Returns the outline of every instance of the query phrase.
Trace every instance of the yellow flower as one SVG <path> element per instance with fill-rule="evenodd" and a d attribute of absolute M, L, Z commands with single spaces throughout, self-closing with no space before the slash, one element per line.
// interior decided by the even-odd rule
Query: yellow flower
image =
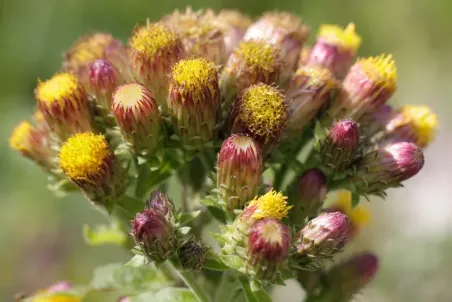
<path fill-rule="evenodd" d="M 435 113 L 428 107 L 424 105 L 405 105 L 400 110 L 402 118 L 401 119 L 400 124 L 409 124 L 413 130 L 415 134 L 416 138 L 416 142 L 421 148 L 425 148 L 434 138 L 436 131 L 438 127 L 438 119 Z"/>
<path fill-rule="evenodd" d="M 352 195 L 350 191 L 340 191 L 337 195 L 337 199 L 330 208 L 332 208 L 341 212 L 347 215 L 353 225 L 354 226 L 359 229 L 369 224 L 371 218 L 371 214 L 368 208 L 361 204 L 352 209 Z"/>
<path fill-rule="evenodd" d="M 357 64 L 361 69 L 373 83 L 373 86 L 387 90 L 391 95 L 396 89 L 397 83 L 397 72 L 395 62 L 392 57 L 392 55 L 385 55 L 383 54 L 379 56 L 366 58 L 358 60 Z"/>
<path fill-rule="evenodd" d="M 40 296 L 31 299 L 32 302 L 80 302 L 83 300 L 78 296 L 64 293 L 56 293 L 56 294 Z"/>
<path fill-rule="evenodd" d="M 73 75 L 69 73 L 61 73 L 55 75 L 50 79 L 44 82 L 40 82 L 37 88 L 36 93 L 36 97 L 39 102 L 43 102 L 49 106 L 56 102 L 63 108 L 68 105 L 65 102 L 70 101 L 73 107 L 78 108 L 80 102 L 83 102 L 83 96 L 79 95 L 84 92 L 81 90 L 81 85 L 77 78 Z"/>
<path fill-rule="evenodd" d="M 130 40 L 129 44 L 132 49 L 146 56 L 150 59 L 154 58 L 156 55 L 161 54 L 165 51 L 171 50 L 179 44 L 180 44 L 180 40 L 176 34 L 160 23 L 156 23 L 154 24 L 148 24 L 145 26 L 137 28 Z"/>
<path fill-rule="evenodd" d="M 345 29 L 339 26 L 335 25 L 322 25 L 319 32 L 318 37 L 325 39 L 327 43 L 335 45 L 345 50 L 355 53 L 359 47 L 361 42 L 361 38 L 355 31 L 355 25 L 351 22 Z"/>
<path fill-rule="evenodd" d="M 288 206 L 287 197 L 280 192 L 277 192 L 272 189 L 264 195 L 257 197 L 253 200 L 250 203 L 247 207 L 250 208 L 256 205 L 256 211 L 252 215 L 253 218 L 257 220 L 259 219 L 270 218 L 282 219 L 282 218 L 287 216 L 289 211 L 293 207 L 289 205 Z"/>

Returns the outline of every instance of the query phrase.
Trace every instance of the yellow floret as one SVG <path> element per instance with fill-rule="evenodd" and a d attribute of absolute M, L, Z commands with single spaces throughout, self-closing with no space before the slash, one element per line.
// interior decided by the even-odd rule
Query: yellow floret
<path fill-rule="evenodd" d="M 332 73 L 326 68 L 313 67 L 307 66 L 302 66 L 296 71 L 296 75 L 306 76 L 308 79 L 307 86 L 325 86 L 329 88 L 333 88 L 337 86 L 337 82 L 334 77 Z"/>
<path fill-rule="evenodd" d="M 351 22 L 345 29 L 339 26 L 335 25 L 322 25 L 319 32 L 318 36 L 326 40 L 327 42 L 338 46 L 345 50 L 355 53 L 359 47 L 361 42 L 361 38 L 355 31 L 355 25 Z"/>
<path fill-rule="evenodd" d="M 31 302 L 80 302 L 83 300 L 79 297 L 74 295 L 66 294 L 60 293 L 62 294 L 55 294 L 51 295 L 39 296 L 32 298 Z"/>
<path fill-rule="evenodd" d="M 252 41 L 242 42 L 237 50 L 237 54 L 245 61 L 248 66 L 256 66 L 262 69 L 269 71 L 273 71 L 276 65 L 279 65 L 279 53 L 278 49 L 274 46 L 263 41 L 250 40 Z"/>
<path fill-rule="evenodd" d="M 152 58 L 159 52 L 166 49 L 171 49 L 180 42 L 176 34 L 160 23 L 154 24 L 149 24 L 145 26 L 141 27 L 136 30 L 134 34 L 131 38 L 129 43 L 131 48 L 148 56 Z"/>
<path fill-rule="evenodd" d="M 394 92 L 396 88 L 397 83 L 397 78 L 395 61 L 393 60 L 392 55 L 386 55 L 382 54 L 382 55 L 375 57 L 371 57 L 358 60 L 357 63 L 373 83 L 374 86 L 379 88 L 388 90 L 388 92 Z"/>
<path fill-rule="evenodd" d="M 134 107 L 142 100 L 146 97 L 144 90 L 143 92 L 143 88 L 140 84 L 134 83 L 129 83 L 121 86 L 117 88 L 116 92 L 114 94 L 113 103 L 113 107 L 119 106 L 126 107 Z"/>
<path fill-rule="evenodd" d="M 103 57 L 105 48 L 115 40 L 111 35 L 104 33 L 94 33 L 94 34 L 83 37 L 77 41 L 68 56 L 67 60 L 70 68 L 75 69 L 85 66 L 90 63 L 94 61 Z"/>
<path fill-rule="evenodd" d="M 241 101 L 241 106 L 239 114 L 239 118 L 243 121 L 254 135 L 258 135 L 264 137 L 266 143 L 275 138 L 275 136 L 283 130 L 287 122 L 288 116 L 285 99 L 283 95 L 275 88 L 264 84 L 258 84 L 249 88 L 243 93 Z"/>
<path fill-rule="evenodd" d="M 337 196 L 337 201 L 333 204 L 332 208 L 336 209 L 347 215 L 350 220 L 352 224 L 359 228 L 366 226 L 370 222 L 371 216 L 369 209 L 363 205 L 359 205 L 352 209 L 352 195 L 350 191 L 340 191 Z"/>
<path fill-rule="evenodd" d="M 252 207 L 255 205 L 257 206 L 257 210 L 253 213 L 252 217 L 256 219 L 272 218 L 281 219 L 287 216 L 289 211 L 293 207 L 288 205 L 287 198 L 281 192 L 277 192 L 272 189 L 269 192 L 262 196 L 258 197 L 251 201 L 248 207 Z"/>
<path fill-rule="evenodd" d="M 424 105 L 407 105 L 402 107 L 401 111 L 402 117 L 402 123 L 410 124 L 414 131 L 417 139 L 416 143 L 422 148 L 426 147 L 434 138 L 436 131 L 438 127 L 438 119 L 435 113 L 428 107 Z"/>
<path fill-rule="evenodd" d="M 61 168 L 70 179 L 75 180 L 83 180 L 88 181 L 93 177 L 103 173 L 102 168 L 105 161 L 111 154 L 109 147 L 103 135 L 96 135 L 90 132 L 76 134 L 67 140 L 62 147 L 59 156 L 59 163 Z"/>
<path fill-rule="evenodd" d="M 75 76 L 70 73 L 62 73 L 54 75 L 51 79 L 39 83 L 36 92 L 36 96 L 38 100 L 45 103 L 49 105 L 57 101 L 62 107 L 64 105 L 64 101 L 67 100 L 73 102 L 74 106 L 77 107 L 77 96 L 74 95 L 75 92 L 81 88 L 80 84 L 78 80 Z"/>
<path fill-rule="evenodd" d="M 29 122 L 25 121 L 23 121 L 13 130 L 9 140 L 9 145 L 15 150 L 23 152 L 30 151 L 30 137 L 29 137 L 34 128 Z"/>

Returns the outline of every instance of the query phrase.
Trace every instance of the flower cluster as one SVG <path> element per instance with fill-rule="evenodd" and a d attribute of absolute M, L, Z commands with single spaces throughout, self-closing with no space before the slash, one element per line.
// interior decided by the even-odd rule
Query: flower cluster
<path fill-rule="evenodd" d="M 123 233 L 129 229 L 134 241 L 124 245 L 142 259 L 142 267 L 152 262 L 164 272 L 179 270 L 183 280 L 199 301 L 209 301 L 209 296 L 195 283 L 202 278 L 208 283 L 216 283 L 216 278 L 206 279 L 205 269 L 226 270 L 239 278 L 218 286 L 231 286 L 240 281 L 249 300 L 257 293 L 265 295 L 265 287 L 271 284 L 283 284 L 285 279 L 296 277 L 305 288 L 312 301 L 347 301 L 368 284 L 378 269 L 377 257 L 371 253 L 360 254 L 327 270 L 322 265 L 343 249 L 369 219 L 368 209 L 359 204 L 360 197 L 385 196 L 387 189 L 397 187 L 420 171 L 424 164 L 423 150 L 433 141 L 438 123 L 436 115 L 425 105 L 407 105 L 394 109 L 387 103 L 397 88 L 396 68 L 393 56 L 384 54 L 355 60 L 361 41 L 355 26 L 322 25 L 313 46 L 305 45 L 311 29 L 298 17 L 286 12 L 269 12 L 254 20 L 236 11 L 195 11 L 188 9 L 174 12 L 155 22 L 148 21 L 135 27 L 126 45 L 106 33 L 95 33 L 78 40 L 66 54 L 61 70 L 49 79 L 38 82 L 35 92 L 37 111 L 32 119 L 20 123 L 13 131 L 10 140 L 11 147 L 35 162 L 51 174 L 53 182 L 70 184 L 79 188 L 89 201 L 120 223 Z M 168 190 L 168 179 L 178 179 L 183 190 L 180 202 L 173 203 L 163 191 Z M 213 238 L 200 238 L 204 226 L 215 219 L 220 228 Z M 340 189 L 338 200 L 331 205 L 325 204 L 328 194 Z M 202 271 L 197 280 L 190 278 L 190 271 Z M 50 186 L 55 190 L 67 190 L 68 186 Z"/>

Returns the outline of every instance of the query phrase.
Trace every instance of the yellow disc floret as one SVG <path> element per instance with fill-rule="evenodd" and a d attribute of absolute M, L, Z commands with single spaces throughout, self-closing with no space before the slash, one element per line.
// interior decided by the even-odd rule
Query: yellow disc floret
<path fill-rule="evenodd" d="M 277 192 L 272 189 L 264 195 L 256 198 L 249 203 L 248 207 L 258 206 L 256 210 L 252 216 L 255 220 L 266 218 L 272 218 L 281 219 L 287 216 L 289 211 L 293 207 L 289 205 L 288 206 L 287 197 L 280 192 Z"/>
<path fill-rule="evenodd" d="M 86 132 L 84 133 L 76 134 L 67 140 L 62 146 L 59 157 L 59 163 L 61 168 L 68 177 L 73 180 L 78 180 L 89 181 L 90 179 L 103 173 L 102 167 L 106 159 L 111 156 L 111 152 L 107 143 L 103 135 L 97 135 L 90 132 Z"/>
<path fill-rule="evenodd" d="M 369 209 L 363 205 L 359 205 L 353 208 L 352 205 L 352 195 L 350 191 L 340 191 L 337 195 L 337 200 L 331 207 L 338 210 L 348 216 L 352 224 L 358 228 L 365 226 L 370 222 L 371 216 Z"/>
<path fill-rule="evenodd" d="M 330 70 L 326 68 L 322 68 L 313 66 L 302 66 L 296 71 L 296 75 L 304 76 L 308 78 L 308 82 L 305 84 L 309 87 L 325 86 L 329 88 L 335 88 L 338 84 Z"/>
<path fill-rule="evenodd" d="M 176 34 L 160 23 L 156 23 L 154 24 L 149 24 L 145 26 L 138 28 L 130 39 L 129 44 L 132 49 L 152 58 L 158 53 L 163 50 L 167 49 L 171 49 L 180 42 Z"/>
<path fill-rule="evenodd" d="M 237 51 L 237 55 L 245 61 L 248 66 L 256 66 L 261 69 L 269 71 L 273 71 L 275 65 L 279 65 L 279 52 L 277 48 L 271 44 L 267 43 L 263 41 L 255 40 L 252 40 L 241 43 Z"/>
<path fill-rule="evenodd" d="M 13 130 L 9 140 L 9 145 L 14 149 L 21 152 L 25 152 L 30 151 L 30 137 L 31 133 L 34 129 L 34 128 L 29 122 L 25 121 L 23 121 Z"/>
<path fill-rule="evenodd" d="M 351 52 L 355 53 L 359 47 L 361 42 L 361 38 L 355 31 L 355 25 L 351 22 L 345 29 L 339 26 L 335 25 L 322 25 L 319 32 L 318 36 L 321 38 L 326 40 L 326 42 L 337 46 L 347 51 L 351 51 Z"/>
<path fill-rule="evenodd" d="M 46 103 L 47 105 L 51 105 L 52 103 L 57 102 L 62 106 L 64 106 L 64 101 L 67 100 L 73 102 L 74 107 L 77 107 L 77 98 L 73 96 L 76 91 L 80 89 L 81 85 L 77 78 L 70 73 L 60 73 L 55 75 L 50 79 L 46 81 L 39 83 L 36 92 L 36 97 L 38 101 Z"/>
<path fill-rule="evenodd" d="M 427 146 L 434 138 L 436 131 L 438 127 L 438 119 L 435 113 L 428 107 L 424 105 L 406 105 L 401 108 L 401 124 L 409 124 L 414 131 L 416 138 L 416 142 L 419 146 L 423 148 Z"/>
<path fill-rule="evenodd" d="M 284 96 L 279 91 L 279 90 L 271 86 L 263 84 L 259 84 L 250 87 L 242 93 L 240 106 L 238 115 L 240 120 L 246 124 L 246 126 L 253 135 L 262 137 L 265 143 L 266 143 L 278 137 L 280 133 L 284 130 L 287 123 L 288 115 Z"/>
<path fill-rule="evenodd" d="M 387 90 L 389 94 L 395 91 L 397 83 L 396 67 L 395 62 L 392 57 L 392 55 L 383 55 L 385 54 L 375 57 L 371 57 L 358 60 L 357 64 L 360 68 L 373 83 L 373 86 L 383 89 Z"/>
<path fill-rule="evenodd" d="M 114 42 L 114 38 L 110 34 L 102 33 L 93 33 L 95 34 L 88 35 L 81 38 L 77 41 L 71 50 L 67 55 L 65 64 L 68 69 L 74 71 L 78 69 L 86 66 L 94 61 L 103 57 L 105 48 L 110 44 Z"/>

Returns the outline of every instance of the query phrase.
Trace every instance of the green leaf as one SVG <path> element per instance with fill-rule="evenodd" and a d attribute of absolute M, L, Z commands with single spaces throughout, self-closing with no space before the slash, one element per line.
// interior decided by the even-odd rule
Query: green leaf
<path fill-rule="evenodd" d="M 219 257 L 224 264 L 229 267 L 237 270 L 243 266 L 243 264 L 240 258 L 240 257 L 233 255 L 219 255 Z"/>
<path fill-rule="evenodd" d="M 189 290 L 184 288 L 168 287 L 169 288 L 164 288 L 157 292 L 149 292 L 143 293 L 135 297 L 130 298 L 131 302 L 150 302 L 148 301 L 157 302 L 197 302 L 195 295 Z"/>
<path fill-rule="evenodd" d="M 226 224 L 227 220 L 226 214 L 225 214 L 224 210 L 220 208 L 217 206 L 208 206 L 207 208 L 209 212 L 215 219 L 224 224 Z"/>
<path fill-rule="evenodd" d="M 161 288 L 171 283 L 166 278 L 163 273 L 159 271 L 154 267 L 150 265 L 141 267 L 125 266 L 122 264 L 119 263 L 115 264 L 111 264 L 97 268 L 90 283 L 92 290 L 119 290 L 126 293 L 136 293 L 148 290 L 152 290 Z"/>
<path fill-rule="evenodd" d="M 145 206 L 143 201 L 139 199 L 130 196 L 124 195 L 117 199 L 115 205 L 118 207 L 120 207 L 126 211 L 130 216 L 135 217 L 136 213 L 143 211 L 144 207 Z"/>
<path fill-rule="evenodd" d="M 201 212 L 201 210 L 197 210 L 199 211 L 195 211 L 184 213 L 179 213 L 177 219 L 177 220 L 180 225 L 184 225 L 190 222 L 196 218 L 197 217 L 198 217 Z"/>
<path fill-rule="evenodd" d="M 114 222 L 109 225 L 98 225 L 93 229 L 88 225 L 84 225 L 83 230 L 83 237 L 86 244 L 90 246 L 108 245 L 109 244 L 114 245 L 121 246 L 125 244 L 127 240 L 127 235 L 121 228 L 119 222 Z"/>
<path fill-rule="evenodd" d="M 217 254 L 209 250 L 209 253 L 207 257 L 206 263 L 204 264 L 204 268 L 207 269 L 217 271 L 225 271 L 230 270 L 230 267 L 224 264 Z"/>
<path fill-rule="evenodd" d="M 317 140 L 323 140 L 326 136 L 327 135 L 325 130 L 321 123 L 318 120 L 315 125 L 314 132 L 314 134 Z"/>
<path fill-rule="evenodd" d="M 149 261 L 145 256 L 141 255 L 135 255 L 129 262 L 125 264 L 125 266 L 132 267 L 140 267 L 144 266 L 149 265 Z"/>
<path fill-rule="evenodd" d="M 353 191 L 352 196 L 352 208 L 354 208 L 359 204 L 360 200 L 360 195 L 358 193 L 354 193 Z"/>
<path fill-rule="evenodd" d="M 270 296 L 268 294 L 264 289 L 260 289 L 256 290 L 257 288 L 253 285 L 250 284 L 249 280 L 242 278 L 240 280 L 242 287 L 248 302 L 271 302 L 272 300 Z"/>
<path fill-rule="evenodd" d="M 186 227 L 182 227 L 177 230 L 178 234 L 182 235 L 186 235 L 189 234 L 189 233 L 191 229 L 191 227 L 185 226 Z"/>

